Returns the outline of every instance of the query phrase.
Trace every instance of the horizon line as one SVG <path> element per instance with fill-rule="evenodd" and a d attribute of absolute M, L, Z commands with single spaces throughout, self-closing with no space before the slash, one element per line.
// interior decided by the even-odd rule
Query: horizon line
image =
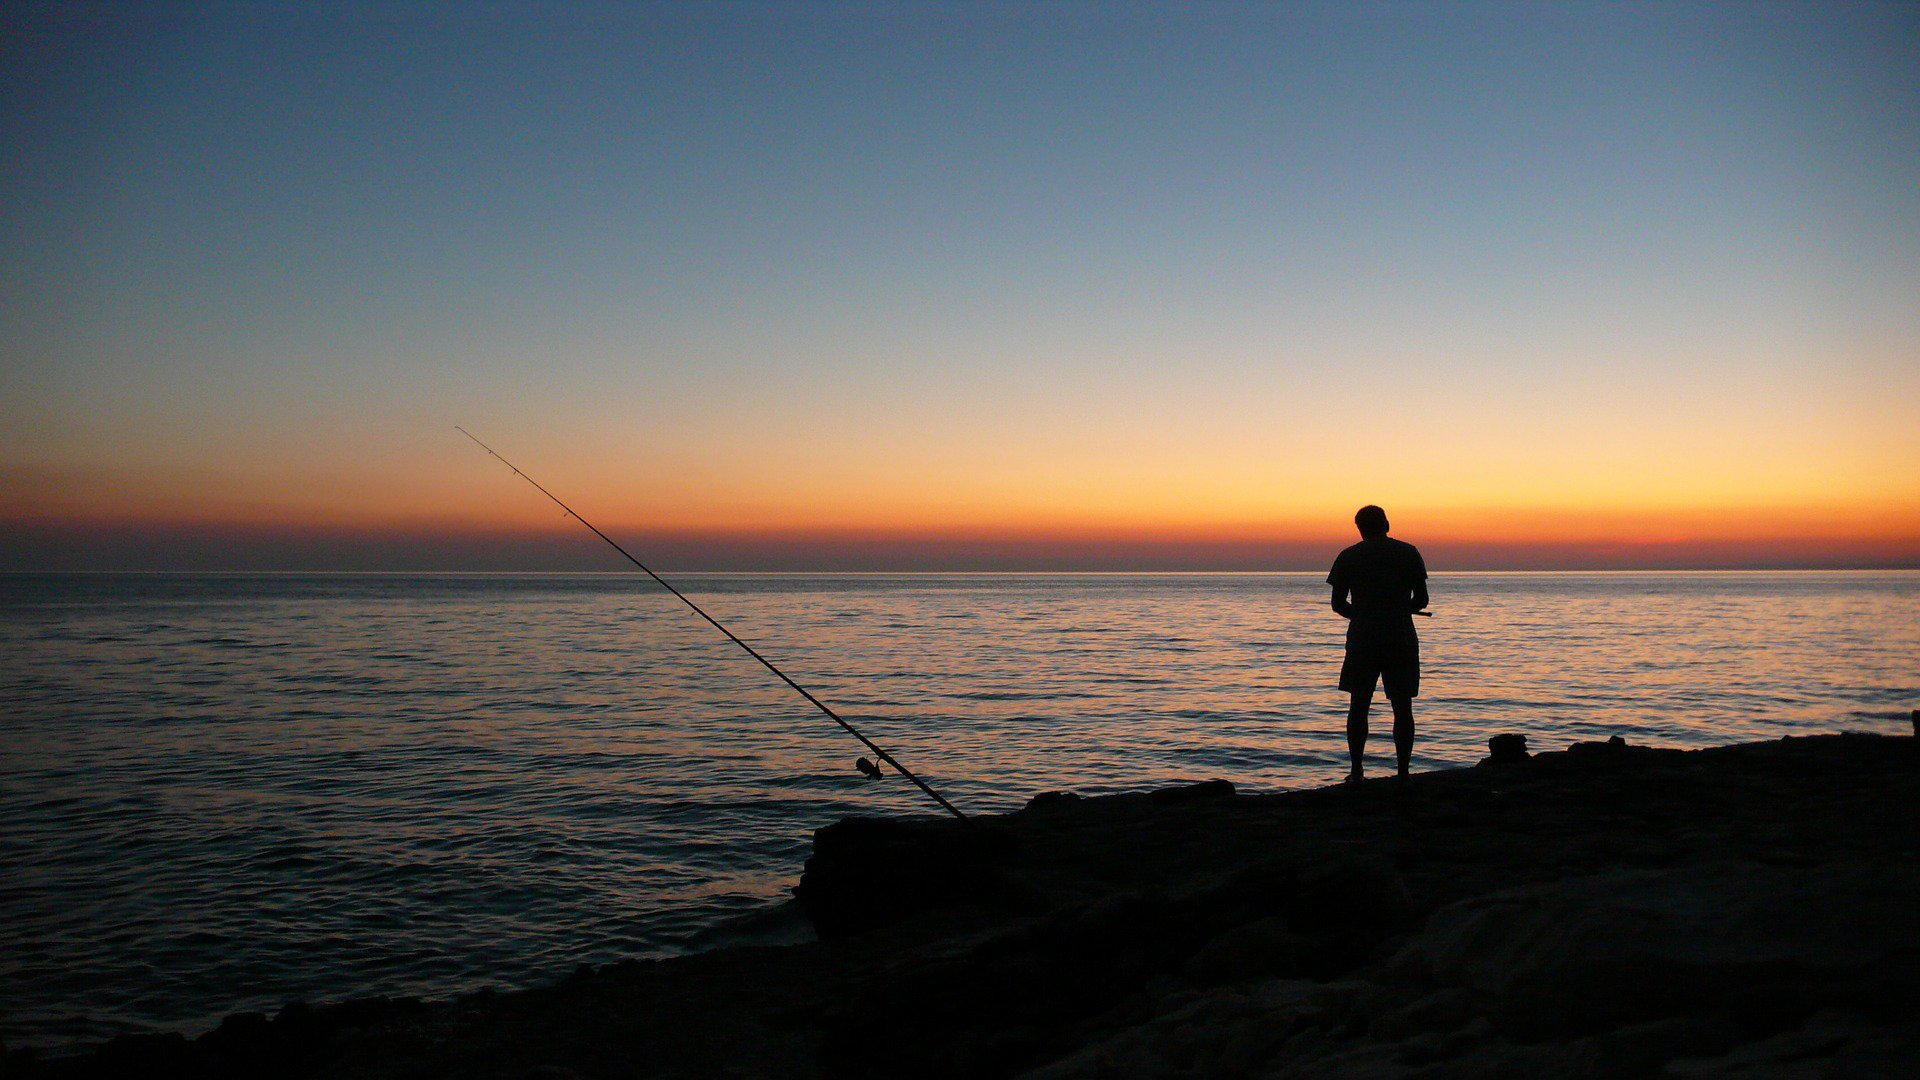
<path fill-rule="evenodd" d="M 1326 571 L 1317 569 L 1158 569 L 816 569 L 672 569 L 662 574 L 751 577 L 978 576 L 1320 576 Z M 527 570 L 474 569 L 133 569 L 0 567 L 0 574 L 54 576 L 532 576 L 633 577 L 648 580 L 646 573 L 632 569 L 583 570 L 575 569 Z M 1656 567 L 1484 567 L 1432 570 L 1429 577 L 1469 574 L 1492 575 L 1606 574 L 1610 575 L 1705 574 L 1855 573 L 1859 574 L 1920 572 L 1920 562 L 1879 566 L 1824 565 Z"/>

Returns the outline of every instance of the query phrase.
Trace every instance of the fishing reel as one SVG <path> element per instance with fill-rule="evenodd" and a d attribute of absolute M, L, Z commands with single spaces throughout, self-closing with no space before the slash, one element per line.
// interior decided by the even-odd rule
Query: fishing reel
<path fill-rule="evenodd" d="M 880 779 L 883 775 L 881 766 L 863 756 L 857 759 L 855 764 L 858 771 L 870 779 Z"/>

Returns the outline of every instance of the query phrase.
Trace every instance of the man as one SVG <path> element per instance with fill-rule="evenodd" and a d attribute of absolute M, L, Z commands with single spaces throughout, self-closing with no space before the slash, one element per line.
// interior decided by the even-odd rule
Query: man
<path fill-rule="evenodd" d="M 1426 569 L 1417 547 L 1389 537 L 1389 521 L 1381 507 L 1370 505 L 1358 510 L 1354 520 L 1363 540 L 1339 553 L 1329 574 L 1333 610 L 1349 620 L 1346 651 L 1338 686 L 1351 695 L 1347 726 L 1351 768 L 1347 782 L 1362 780 L 1370 704 L 1376 682 L 1382 682 L 1394 715 L 1393 733 L 1399 776 L 1407 776 L 1414 735 L 1412 699 L 1418 695 L 1420 674 L 1417 636 L 1411 616 L 1427 606 Z"/>

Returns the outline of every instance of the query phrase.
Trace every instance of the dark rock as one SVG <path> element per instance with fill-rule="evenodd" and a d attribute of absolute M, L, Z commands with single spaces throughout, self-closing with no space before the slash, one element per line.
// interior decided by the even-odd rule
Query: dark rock
<path fill-rule="evenodd" d="M 1063 1033 L 1132 999 L 1161 999 L 1205 931 L 1195 925 L 1192 909 L 1153 889 L 1124 892 L 1069 906 L 983 941 L 965 953 L 884 977 L 862 994 L 862 1001 L 834 1021 L 822 1050 L 829 1076 L 901 1076 L 900 1061 L 912 1059 L 916 1077 L 970 1077 L 1011 1074 L 1017 1064 L 1059 1048 Z"/>
<path fill-rule="evenodd" d="M 1214 985 L 1301 974 L 1307 969 L 1315 951 L 1312 943 L 1289 928 L 1284 918 L 1272 917 L 1234 928 L 1211 939 L 1187 961 L 1184 970 L 1188 978 L 1202 985 Z"/>
<path fill-rule="evenodd" d="M 94 1067 L 90 1075 L 103 1076 L 132 1076 L 160 1077 L 182 1075 L 189 1058 L 189 1044 L 182 1034 L 174 1032 L 124 1035 L 113 1038 L 97 1051 L 91 1063 Z"/>
<path fill-rule="evenodd" d="M 209 1041 L 258 1039 L 264 1035 L 270 1022 L 264 1013 L 255 1011 L 233 1013 L 224 1018 L 214 1031 L 205 1036 Z"/>
<path fill-rule="evenodd" d="M 1478 1015 L 1470 995 L 1462 989 L 1448 987 L 1437 990 L 1406 1005 L 1384 1012 L 1373 1019 L 1368 1030 L 1369 1037 L 1393 1041 L 1409 1038 L 1421 1033 L 1450 1032 L 1462 1028 Z"/>
<path fill-rule="evenodd" d="M 347 1029 L 368 1027 L 389 1022 L 423 1010 L 426 1006 L 418 998 L 394 998 L 375 996 L 313 1007 L 301 1023 L 316 1033 L 331 1033 Z M 495 996 L 494 988 L 486 987 L 476 991 L 470 997 L 488 1001 Z"/>
<path fill-rule="evenodd" d="M 1724 1020 L 1681 1017 L 1659 1020 L 1618 1029 L 1596 1038 L 1593 1043 L 1596 1070 L 1603 1076 L 1649 1076 L 1658 1074 L 1663 1066 L 1677 1059 L 1719 1054 L 1739 1040 L 1739 1028 Z"/>
<path fill-rule="evenodd" d="M 243 1012 L 229 1015 L 211 1032 L 201 1037 L 194 1046 L 199 1066 L 211 1073 L 239 1076 L 289 1075 L 293 1073 L 292 1060 L 303 1054 L 311 1045 L 310 1037 L 288 1037 L 292 1028 L 278 1028 L 261 1012 Z"/>
<path fill-rule="evenodd" d="M 1062 909 L 1005 939 L 1016 950 L 1045 952 L 1053 962 L 1081 965 L 1112 965 L 1121 952 L 1137 955 L 1192 930 L 1184 912 L 1157 891 L 1133 891 Z"/>
<path fill-rule="evenodd" d="M 1491 737 L 1488 742 L 1489 756 L 1484 763 L 1503 764 L 1527 760 L 1530 756 L 1527 747 L 1526 735 L 1509 733 Z"/>
<path fill-rule="evenodd" d="M 1441 982 L 1461 986 L 1496 1001 L 1495 1020 L 1502 1029 L 1527 1038 L 1578 1036 L 1664 1017 L 1698 1017 L 1731 1009 L 1749 1025 L 1773 1026 L 1805 1012 L 1809 1000 L 1862 984 L 1864 972 L 1920 952 L 1920 925 L 1910 915 L 1920 908 L 1920 870 L 1896 866 L 1853 867 L 1842 878 L 1833 872 L 1730 864 L 1596 875 L 1462 901 L 1437 912 L 1401 955 L 1401 962 L 1416 961 Z"/>
<path fill-rule="evenodd" d="M 1577 757 L 1589 757 L 1606 756 L 1615 757 L 1623 755 L 1631 748 L 1622 736 L 1616 735 L 1605 741 L 1594 741 L 1570 744 L 1568 752 Z"/>
<path fill-rule="evenodd" d="M 1704 1080 L 1745 1080 L 1757 1077 L 1893 1077 L 1912 1075 L 1915 1047 L 1920 1044 L 1920 1023 L 1908 1017 L 1904 1023 L 1878 1024 L 1853 1015 L 1829 1012 L 1813 1016 L 1804 1026 L 1731 1049 L 1715 1058 L 1703 1054 L 1674 1061 L 1666 1066 L 1666 1075 Z"/>
<path fill-rule="evenodd" d="M 1075 792 L 1064 790 L 1055 790 L 1038 793 L 1027 802 L 1024 809 L 1031 810 L 1070 805 L 1080 802 L 1082 797 Z"/>
<path fill-rule="evenodd" d="M 37 1050 L 32 1047 L 20 1047 L 0 1053 L 0 1078 L 22 1078 L 46 1075 L 39 1067 L 40 1063 Z"/>
<path fill-rule="evenodd" d="M 1116 1077 L 1139 1078 L 1274 1075 L 1260 1068 L 1266 1062 L 1285 1060 L 1319 1039 L 1318 1023 L 1338 1003 L 1342 991 L 1307 981 L 1275 982 L 1214 990 L 1201 995 L 1165 1001 L 1144 1021 L 1105 1033 L 1039 1069 L 1022 1074 L 1026 1080 L 1111 1080 Z"/>
<path fill-rule="evenodd" d="M 1232 783 L 1223 779 L 1217 779 L 1190 785 L 1156 790 L 1149 793 L 1149 798 L 1158 803 L 1180 803 L 1233 796 L 1236 789 Z"/>
<path fill-rule="evenodd" d="M 1291 894 L 1283 900 L 1283 909 L 1292 926 L 1302 934 L 1315 935 L 1331 932 L 1345 934 L 1360 933 L 1373 939 L 1409 925 L 1414 906 L 1407 888 L 1392 864 L 1380 858 L 1358 857 L 1307 867 L 1296 879 Z"/>
<path fill-rule="evenodd" d="M 1544 1077 L 1602 1079 L 1594 1072 L 1591 1048 L 1581 1043 L 1527 1042 L 1494 1039 L 1475 1041 L 1469 1046 L 1448 1046 L 1450 1060 L 1442 1066 L 1419 1074 L 1425 1077 L 1444 1077 L 1450 1080 L 1535 1080 Z M 1350 1074 L 1343 1069 L 1307 1074 L 1328 1077 Z M 1366 1075 L 1394 1075 L 1383 1071 Z"/>
<path fill-rule="evenodd" d="M 1000 868 L 1013 845 L 1009 836 L 995 827 L 963 823 L 904 822 L 889 819 L 849 818 L 815 831 L 814 854 L 806 860 L 800 883 L 793 890 L 801 909 L 823 937 L 840 936 L 888 925 L 923 912 L 962 904 L 1013 901 L 1016 891 Z"/>
<path fill-rule="evenodd" d="M 1271 917 L 1279 913 L 1285 900 L 1293 891 L 1298 872 L 1297 864 L 1291 859 L 1266 859 L 1241 868 L 1223 880 L 1194 894 L 1193 901 L 1208 908 L 1222 927 L 1237 926 Z"/>
<path fill-rule="evenodd" d="M 895 918 L 899 924 L 874 935 L 608 965 L 597 976 L 525 991 L 469 994 L 443 1006 L 376 999 L 325 1006 L 287 1005 L 270 1023 L 242 1016 L 199 1041 L 153 1036 L 119 1040 L 89 1055 L 29 1063 L 19 1050 L 0 1059 L 5 1080 L 476 1077 L 570 1076 L 1099 1077 L 1384 1077 L 1430 1079 L 1909 1075 L 1920 1041 L 1920 738 L 1813 736 L 1695 752 L 1601 743 L 1519 765 L 1415 775 L 1403 786 L 1297 792 L 1184 802 L 1142 794 L 1040 803 L 1073 808 L 962 822 L 925 818 L 824 829 L 802 890 L 848 933 Z"/>

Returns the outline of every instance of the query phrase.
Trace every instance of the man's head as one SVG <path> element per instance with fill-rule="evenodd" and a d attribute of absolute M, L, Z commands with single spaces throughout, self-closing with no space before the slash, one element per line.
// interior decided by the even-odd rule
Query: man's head
<path fill-rule="evenodd" d="M 1354 522 L 1363 538 L 1368 538 L 1387 535 L 1389 528 L 1389 523 L 1385 511 L 1377 505 L 1369 505 L 1360 509 L 1355 515 Z"/>

